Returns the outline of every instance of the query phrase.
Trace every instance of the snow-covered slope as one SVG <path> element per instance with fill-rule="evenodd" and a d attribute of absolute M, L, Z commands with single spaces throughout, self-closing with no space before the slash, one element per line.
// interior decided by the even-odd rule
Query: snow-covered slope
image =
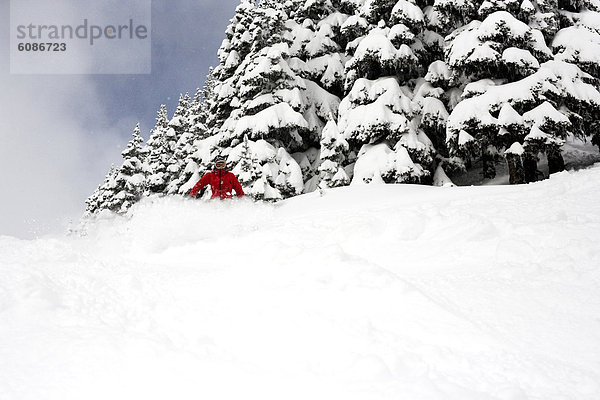
<path fill-rule="evenodd" d="M 463 399 L 600 399 L 600 201 L 600 165 L 590 169 L 554 175 L 547 181 L 526 186 L 447 187 L 439 188 L 404 185 L 353 186 L 301 196 L 271 206 L 242 201 L 208 203 L 174 199 L 148 201 L 134 206 L 131 218 L 106 219 L 88 227 L 88 236 L 25 241 L 0 237 L 0 399 L 16 400 L 65 399 Z"/>

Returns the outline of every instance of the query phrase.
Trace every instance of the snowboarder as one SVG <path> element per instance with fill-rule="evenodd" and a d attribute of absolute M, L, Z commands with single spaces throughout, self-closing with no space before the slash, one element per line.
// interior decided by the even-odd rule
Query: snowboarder
<path fill-rule="evenodd" d="M 220 199 L 233 198 L 232 190 L 235 190 L 236 196 L 241 197 L 245 195 L 240 184 L 235 175 L 226 169 L 226 160 L 222 157 L 218 157 L 215 162 L 215 168 L 212 172 L 207 173 L 198 181 L 190 192 L 190 196 L 195 197 L 198 193 L 200 191 L 208 185 L 211 185 L 212 195 L 211 199 L 220 198 Z"/>

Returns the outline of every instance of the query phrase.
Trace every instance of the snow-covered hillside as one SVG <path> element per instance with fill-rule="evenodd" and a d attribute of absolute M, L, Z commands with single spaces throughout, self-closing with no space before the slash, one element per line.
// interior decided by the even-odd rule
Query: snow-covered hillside
<path fill-rule="evenodd" d="M 120 399 L 362 399 L 512 399 L 599 399 L 600 385 L 600 165 L 590 169 L 553 175 L 550 180 L 526 186 L 430 187 L 407 185 L 359 185 L 296 197 L 274 205 L 246 201 L 206 202 L 171 198 L 137 203 L 128 218 L 109 218 L 87 227 L 87 236 L 24 241 L 0 237 L 0 400 Z"/>

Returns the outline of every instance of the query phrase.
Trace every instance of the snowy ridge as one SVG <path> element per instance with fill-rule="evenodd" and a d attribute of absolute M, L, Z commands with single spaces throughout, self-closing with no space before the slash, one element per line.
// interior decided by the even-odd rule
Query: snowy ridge
<path fill-rule="evenodd" d="M 553 175 L 550 180 L 525 186 L 450 187 L 438 188 L 410 185 L 357 185 L 299 196 L 274 205 L 247 201 L 205 202 L 175 198 L 149 199 L 135 205 L 126 217 L 107 217 L 87 226 L 87 236 L 24 241 L 0 237 L 0 396 L 4 399 L 308 399 L 556 399 L 591 400 L 600 398 L 600 323 L 600 249 L 596 243 L 600 222 L 600 165 L 590 169 Z"/>

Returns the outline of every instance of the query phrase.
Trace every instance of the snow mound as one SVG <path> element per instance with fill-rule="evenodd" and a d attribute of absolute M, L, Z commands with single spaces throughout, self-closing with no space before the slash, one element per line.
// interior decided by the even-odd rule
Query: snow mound
<path fill-rule="evenodd" d="M 597 233 L 600 228 L 600 164 L 590 169 L 554 174 L 549 180 L 524 186 L 432 187 L 409 185 L 360 185 L 319 191 L 273 204 L 254 203 L 246 199 L 208 202 L 173 198 L 152 198 L 135 205 L 124 218 L 106 214 L 85 228 L 87 235 L 26 241 L 0 236 L 0 399 L 369 399 L 555 399 L 590 400 L 600 398 L 600 268 Z"/>

